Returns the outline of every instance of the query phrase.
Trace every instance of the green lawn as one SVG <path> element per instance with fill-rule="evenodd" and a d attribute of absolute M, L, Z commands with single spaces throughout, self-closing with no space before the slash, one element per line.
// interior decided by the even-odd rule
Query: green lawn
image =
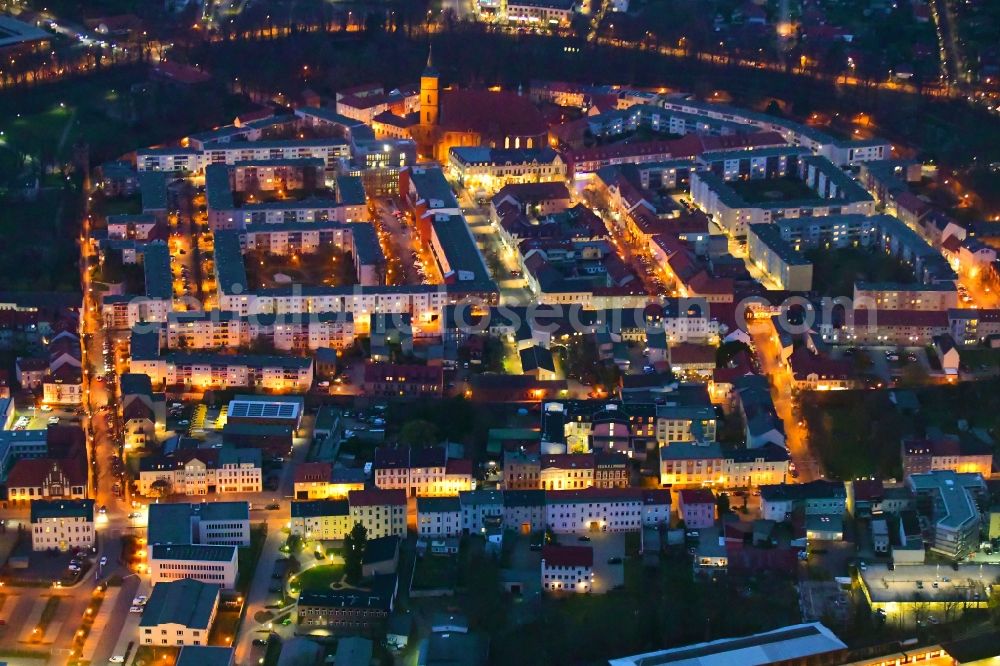
<path fill-rule="evenodd" d="M 300 590 L 310 590 L 312 591 L 329 589 L 332 583 L 341 581 L 344 576 L 345 570 L 343 565 L 325 564 L 312 567 L 303 571 L 296 576 L 296 584 Z"/>
<path fill-rule="evenodd" d="M 740 180 L 729 182 L 729 186 L 748 203 L 762 203 L 809 199 L 817 199 L 818 195 L 805 183 L 797 178 L 787 177 L 780 177 L 776 178 L 754 179 L 744 181 Z"/>
<path fill-rule="evenodd" d="M 237 583 L 237 589 L 245 595 L 248 591 L 267 535 L 267 528 L 265 523 L 252 525 L 250 538 L 251 542 L 249 548 L 238 548 L 238 557 L 239 577 Z"/>
<path fill-rule="evenodd" d="M 422 558 L 417 559 L 413 580 L 413 589 L 417 590 L 440 589 L 454 588 L 457 582 L 458 570 L 456 558 L 451 557 L 427 555 Z"/>

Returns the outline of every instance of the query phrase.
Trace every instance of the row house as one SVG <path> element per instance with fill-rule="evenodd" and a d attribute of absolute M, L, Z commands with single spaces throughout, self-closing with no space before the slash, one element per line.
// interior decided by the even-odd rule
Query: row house
<path fill-rule="evenodd" d="M 584 490 L 546 491 L 544 496 L 545 508 L 545 526 L 556 533 L 584 533 L 589 531 L 624 532 L 639 531 L 644 526 L 662 524 L 669 521 L 670 509 L 669 491 L 648 490 L 633 488 L 600 489 L 593 488 Z"/>
<path fill-rule="evenodd" d="M 459 497 L 417 497 L 417 532 L 419 537 L 452 537 L 461 535 L 463 531 L 462 508 Z"/>
<path fill-rule="evenodd" d="M 169 494 L 196 495 L 210 495 L 218 493 L 244 492 L 262 492 L 262 457 L 260 449 L 225 446 L 219 449 L 180 450 L 170 455 L 154 455 L 141 458 L 138 482 L 138 493 L 145 497 L 161 497 Z"/>
<path fill-rule="evenodd" d="M 349 492 L 355 490 L 364 490 L 366 478 L 363 469 L 339 468 L 330 463 L 322 462 L 309 462 L 296 465 L 293 480 L 294 494 L 295 500 L 321 499 L 341 499 L 346 498 Z"/>
<path fill-rule="evenodd" d="M 796 510 L 803 509 L 806 515 L 829 515 L 842 516 L 846 510 L 846 490 L 843 483 L 819 480 L 808 483 L 765 485 L 760 488 L 762 518 L 769 520 L 783 521 Z"/>
<path fill-rule="evenodd" d="M 485 533 L 487 528 L 496 527 L 503 524 L 504 512 L 504 493 L 496 490 L 474 490 L 460 492 L 459 496 L 461 515 L 461 527 L 464 534 L 478 534 Z"/>
<path fill-rule="evenodd" d="M 358 522 L 366 528 L 369 539 L 389 536 L 406 537 L 407 504 L 405 492 L 397 490 L 351 490 L 345 499 L 296 500 L 291 503 L 291 533 L 302 538 L 328 540 L 342 540 Z"/>
<path fill-rule="evenodd" d="M 925 346 L 933 343 L 934 338 L 948 333 L 950 326 L 961 328 L 963 334 L 970 330 L 975 337 L 977 326 L 972 322 L 977 320 L 963 317 L 949 318 L 948 312 L 937 310 L 920 310 L 906 309 L 892 310 L 880 308 L 876 309 L 858 309 L 851 312 L 836 310 L 828 315 L 818 315 L 814 327 L 823 341 L 832 344 L 852 345 L 905 346 Z M 955 340 L 967 340 L 964 335 Z M 974 314 L 976 310 L 967 310 Z"/>
<path fill-rule="evenodd" d="M 989 479 L 992 473 L 993 455 L 993 443 L 979 438 L 973 433 L 963 433 L 958 436 L 943 436 L 931 439 L 904 439 L 901 444 L 901 454 L 904 477 L 914 474 L 922 474 L 934 471 L 948 470 L 958 473 L 978 473 Z"/>
<path fill-rule="evenodd" d="M 448 458 L 446 450 L 442 447 L 419 449 L 408 447 L 391 448 L 387 447 L 380 447 L 376 450 L 373 467 L 376 487 L 383 489 L 397 489 L 404 490 L 408 496 L 455 496 L 461 491 L 472 489 L 474 484 L 472 476 L 472 463 L 468 460 Z"/>

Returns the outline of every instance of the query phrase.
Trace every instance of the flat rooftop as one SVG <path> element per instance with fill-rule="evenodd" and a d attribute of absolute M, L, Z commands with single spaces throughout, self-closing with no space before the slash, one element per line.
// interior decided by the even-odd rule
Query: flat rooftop
<path fill-rule="evenodd" d="M 859 573 L 870 598 L 874 602 L 924 601 L 933 602 L 977 600 L 987 600 L 986 587 L 996 583 L 1000 576 L 1000 564 L 959 565 L 957 572 L 952 568 L 929 564 L 897 566 L 891 572 L 885 564 L 868 564 L 865 571 Z"/>

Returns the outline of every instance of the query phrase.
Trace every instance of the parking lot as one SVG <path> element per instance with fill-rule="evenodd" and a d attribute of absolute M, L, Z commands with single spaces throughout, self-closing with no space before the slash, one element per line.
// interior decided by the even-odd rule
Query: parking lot
<path fill-rule="evenodd" d="M 582 543 L 578 545 L 591 545 L 594 553 L 593 575 L 593 592 L 598 594 L 605 593 L 620 586 L 624 585 L 624 568 L 623 564 L 625 553 L 625 535 L 616 533 L 593 533 L 588 535 L 591 539 L 589 543 Z M 568 537 L 565 542 L 568 546 L 573 537 Z"/>
<path fill-rule="evenodd" d="M 917 366 L 919 372 L 932 374 L 936 372 L 927 356 L 927 350 L 922 347 L 912 347 L 880 346 L 862 348 L 837 346 L 829 348 L 829 354 L 831 358 L 853 360 L 856 368 L 887 383 L 894 383 L 893 377 L 902 377 L 908 367 Z"/>

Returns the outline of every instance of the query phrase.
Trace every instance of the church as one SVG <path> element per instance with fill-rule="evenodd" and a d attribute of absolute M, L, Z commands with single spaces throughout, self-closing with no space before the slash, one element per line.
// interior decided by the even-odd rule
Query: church
<path fill-rule="evenodd" d="M 433 67 L 432 54 L 428 54 L 427 65 L 420 79 L 419 120 L 409 129 L 422 159 L 435 160 L 443 164 L 447 162 L 450 148 L 460 146 L 485 146 L 507 149 L 528 149 L 541 148 L 547 145 L 547 126 L 541 113 L 528 98 L 517 93 L 502 91 L 441 89 L 439 72 Z"/>

